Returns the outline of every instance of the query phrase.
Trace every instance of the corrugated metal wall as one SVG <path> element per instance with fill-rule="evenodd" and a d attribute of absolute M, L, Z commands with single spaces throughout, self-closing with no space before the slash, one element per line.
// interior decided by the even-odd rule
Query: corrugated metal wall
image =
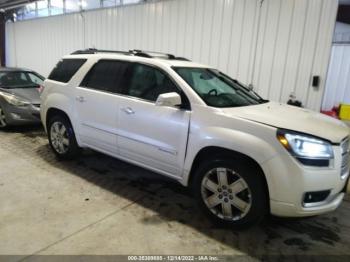
<path fill-rule="evenodd" d="M 350 43 L 350 24 L 348 24 L 337 22 L 336 25 L 333 41 L 333 42 L 340 43 Z"/>
<path fill-rule="evenodd" d="M 125 50 L 133 48 L 174 53 L 179 56 L 184 56 L 197 61 L 215 66 L 247 84 L 253 82 L 258 92 L 268 99 L 286 102 L 290 93 L 294 91 L 299 99 L 308 107 L 316 110 L 320 109 L 326 78 L 338 1 L 334 0 L 266 0 L 261 4 L 262 0 L 167 0 L 138 5 L 121 7 L 40 19 L 7 24 L 7 65 L 30 67 L 47 76 L 59 57 L 77 49 L 90 47 Z M 318 90 L 311 87 L 312 75 L 321 75 L 321 85 Z"/>
<path fill-rule="evenodd" d="M 332 51 L 331 59 L 326 88 L 325 97 L 323 104 L 322 109 L 329 110 L 336 106 L 340 103 L 345 103 L 350 104 L 350 45 L 337 45 L 337 44 L 333 46 Z"/>

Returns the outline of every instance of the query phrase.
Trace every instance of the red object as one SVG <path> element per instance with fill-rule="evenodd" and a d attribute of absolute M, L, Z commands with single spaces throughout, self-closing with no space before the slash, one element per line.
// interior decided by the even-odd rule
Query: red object
<path fill-rule="evenodd" d="M 41 84 L 38 89 L 40 95 L 43 91 L 44 89 L 44 88 L 43 84 L 42 86 Z"/>
<path fill-rule="evenodd" d="M 330 111 L 321 111 L 321 113 L 337 119 L 339 119 L 338 114 L 338 110 L 340 109 L 335 107 Z"/>

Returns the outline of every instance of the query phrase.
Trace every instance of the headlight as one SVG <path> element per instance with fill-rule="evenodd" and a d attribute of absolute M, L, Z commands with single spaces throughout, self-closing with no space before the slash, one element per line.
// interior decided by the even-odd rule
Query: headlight
<path fill-rule="evenodd" d="M 281 144 L 295 157 L 302 163 L 305 165 L 316 166 L 329 166 L 330 162 L 334 157 L 333 149 L 331 143 L 321 139 L 306 135 L 295 132 L 289 131 L 279 130 L 277 133 L 277 137 Z"/>
<path fill-rule="evenodd" d="M 25 101 L 22 100 L 14 95 L 4 93 L 0 93 L 5 100 L 9 103 L 16 106 L 25 106 L 30 104 L 29 102 Z"/>

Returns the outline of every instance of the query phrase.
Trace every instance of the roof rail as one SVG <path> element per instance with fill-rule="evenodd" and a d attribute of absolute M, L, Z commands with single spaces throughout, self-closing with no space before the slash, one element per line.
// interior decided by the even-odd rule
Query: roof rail
<path fill-rule="evenodd" d="M 182 61 L 192 61 L 188 59 L 183 57 L 177 57 L 174 59 Z"/>
<path fill-rule="evenodd" d="M 172 60 L 177 58 L 174 55 L 166 53 L 156 52 L 152 51 L 148 51 L 133 49 L 135 50 L 130 50 L 134 55 L 139 56 L 153 58 L 165 58 L 170 59 Z"/>
<path fill-rule="evenodd" d="M 120 54 L 131 55 L 130 52 L 124 51 L 108 50 L 104 50 L 93 48 L 87 48 L 89 49 L 80 50 L 74 51 L 76 52 L 71 53 L 71 55 L 85 54 L 89 54 L 104 53 L 115 53 Z"/>
<path fill-rule="evenodd" d="M 136 56 L 138 56 L 150 58 L 163 58 L 171 60 L 189 61 L 192 61 L 188 59 L 183 57 L 176 57 L 175 55 L 167 53 L 156 52 L 152 51 L 148 51 L 133 49 L 135 50 L 132 50 L 128 51 L 132 53 Z"/>
<path fill-rule="evenodd" d="M 177 56 L 171 54 L 158 52 L 150 51 L 146 51 L 135 49 L 127 51 L 104 50 L 102 50 L 94 48 L 87 48 L 89 49 L 80 50 L 74 51 L 76 52 L 71 53 L 71 55 L 86 54 L 107 53 L 112 53 L 119 54 L 130 55 L 148 58 L 159 58 L 172 60 L 189 61 L 191 61 L 189 59 L 181 57 L 175 57 Z"/>

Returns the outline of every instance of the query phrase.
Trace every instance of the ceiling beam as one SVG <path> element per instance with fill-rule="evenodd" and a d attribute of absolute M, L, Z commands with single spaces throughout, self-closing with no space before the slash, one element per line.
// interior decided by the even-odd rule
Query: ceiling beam
<path fill-rule="evenodd" d="M 35 2 L 35 0 L 15 0 L 13 1 L 8 1 L 4 3 L 0 3 L 0 9 L 7 10 L 8 10 L 20 7 L 30 3 Z"/>

